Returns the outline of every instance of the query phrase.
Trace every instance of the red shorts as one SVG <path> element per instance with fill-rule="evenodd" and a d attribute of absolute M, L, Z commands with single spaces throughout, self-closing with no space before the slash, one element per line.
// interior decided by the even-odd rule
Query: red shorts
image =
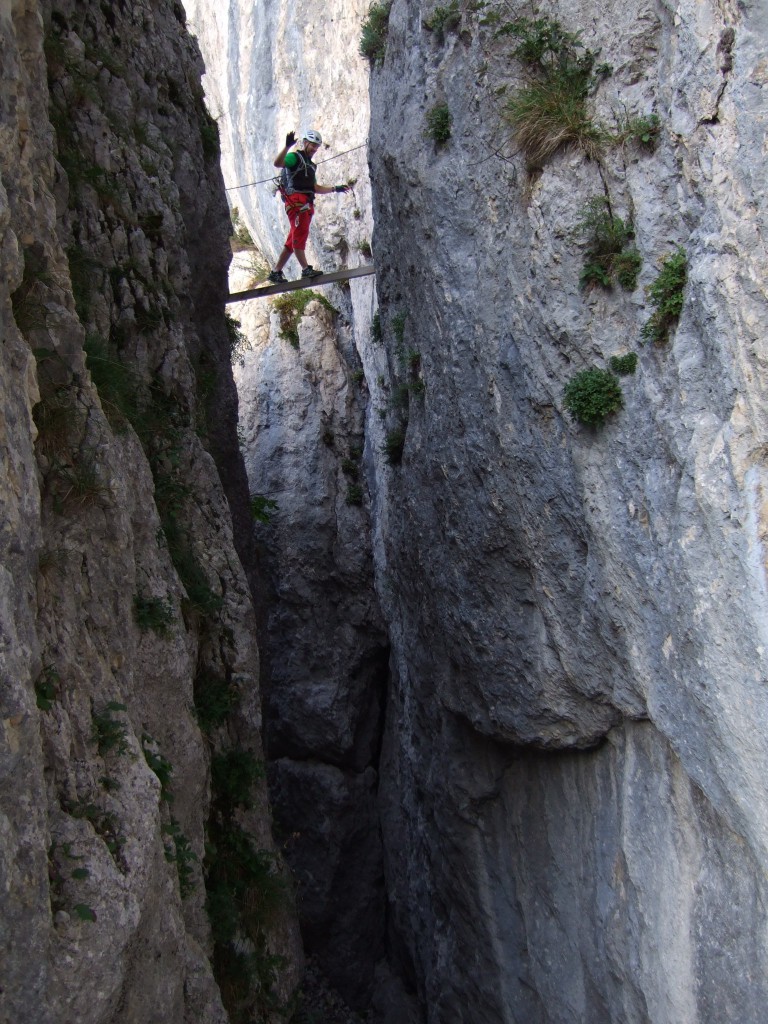
<path fill-rule="evenodd" d="M 311 221 L 314 212 L 314 208 L 306 195 L 298 193 L 294 193 L 285 200 L 286 211 L 290 224 L 290 230 L 285 242 L 285 248 L 290 251 L 305 250 Z"/>

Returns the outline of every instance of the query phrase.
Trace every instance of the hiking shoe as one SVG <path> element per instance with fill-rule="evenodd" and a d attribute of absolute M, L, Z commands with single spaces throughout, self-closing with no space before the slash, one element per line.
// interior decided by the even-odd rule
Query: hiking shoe
<path fill-rule="evenodd" d="M 303 278 L 313 278 L 317 277 L 322 276 L 322 271 L 317 270 L 310 265 L 309 265 L 303 269 L 301 276 Z"/>
<path fill-rule="evenodd" d="M 282 271 L 274 270 L 269 273 L 268 280 L 273 283 L 281 283 L 286 282 L 286 278 Z"/>

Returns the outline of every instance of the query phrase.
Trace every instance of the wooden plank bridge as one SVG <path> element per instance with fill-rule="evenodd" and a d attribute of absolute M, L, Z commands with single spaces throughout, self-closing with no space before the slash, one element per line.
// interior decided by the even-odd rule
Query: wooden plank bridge
<path fill-rule="evenodd" d="M 315 287 L 375 274 L 375 268 L 373 264 L 367 264 L 355 268 L 339 270 L 312 278 L 300 278 L 295 280 L 261 286 L 241 292 L 231 293 L 226 300 L 227 304 L 246 300 L 266 297 L 289 291 Z"/>

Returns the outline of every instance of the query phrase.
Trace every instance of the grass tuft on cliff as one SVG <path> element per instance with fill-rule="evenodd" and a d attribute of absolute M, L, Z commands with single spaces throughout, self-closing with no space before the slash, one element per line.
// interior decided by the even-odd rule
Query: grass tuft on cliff
<path fill-rule="evenodd" d="M 279 314 L 280 328 L 280 337 L 287 341 L 295 348 L 299 347 L 298 325 L 305 312 L 307 306 L 310 301 L 315 300 L 332 312 L 338 312 L 326 298 L 309 289 L 300 289 L 283 294 L 272 301 L 273 309 Z"/>
<path fill-rule="evenodd" d="M 565 146 L 576 145 L 591 158 L 597 157 L 608 136 L 606 130 L 593 120 L 587 109 L 587 99 L 602 79 L 611 73 L 610 65 L 597 63 L 597 54 L 583 46 L 578 33 L 567 32 L 557 20 L 546 18 L 535 19 L 519 18 L 498 26 L 496 36 L 510 36 L 518 41 L 512 55 L 527 66 L 534 77 L 533 81 L 514 92 L 504 108 L 504 115 L 530 167 L 540 167 Z"/>
<path fill-rule="evenodd" d="M 371 4 L 367 17 L 363 24 L 360 45 L 360 52 L 372 65 L 379 65 L 383 63 L 386 47 L 391 0 L 385 0 L 385 2 Z"/>
<path fill-rule="evenodd" d="M 636 287 L 637 279 L 642 263 L 642 258 L 636 247 L 630 243 L 634 238 L 634 229 L 631 222 L 614 215 L 606 196 L 596 196 L 589 200 L 582 211 L 582 218 L 576 227 L 577 232 L 587 237 L 587 247 L 580 282 L 582 288 L 596 283 L 609 289 L 616 280 L 625 290 L 631 291 Z"/>

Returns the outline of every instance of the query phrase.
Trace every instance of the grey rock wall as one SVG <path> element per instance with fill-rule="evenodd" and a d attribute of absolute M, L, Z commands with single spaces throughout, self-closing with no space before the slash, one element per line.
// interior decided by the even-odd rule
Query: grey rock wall
<path fill-rule="evenodd" d="M 0 103 L 0 308 L 2 319 L 0 654 L 0 1020 L 41 1024 L 164 1021 L 222 1024 L 229 1019 L 211 965 L 214 943 L 205 907 L 205 835 L 211 818 L 211 755 L 237 746 L 261 758 L 256 622 L 249 584 L 233 538 L 233 521 L 247 505 L 247 487 L 235 440 L 237 410 L 223 309 L 229 251 L 227 210 L 216 160 L 216 141 L 202 103 L 200 54 L 185 29 L 179 4 L 96 5 L 7 0 L 0 7 L 2 54 Z M 274 994 L 285 999 L 295 986 L 300 959 L 288 904 L 278 911 L 265 947 L 288 958 Z M 263 784 L 240 820 L 271 859 L 275 857 Z M 233 707 L 227 721 L 201 731 L 201 705 L 217 679 Z M 216 399 L 216 421 L 205 404 Z"/>
<path fill-rule="evenodd" d="M 378 766 L 389 649 L 373 583 L 367 464 L 370 394 L 358 353 L 369 336 L 375 301 L 370 279 L 322 290 L 329 305 L 310 301 L 291 345 L 271 304 L 260 301 L 233 308 L 249 342 L 236 376 L 240 402 L 240 436 L 252 494 L 277 504 L 254 530 L 270 590 L 262 606 L 262 654 L 266 744 L 276 822 L 297 884 L 298 906 L 305 946 L 321 970 L 352 1005 L 365 1008 L 371 997 L 377 964 L 383 959 L 385 934 L 383 869 L 377 810 Z M 366 148 L 368 128 L 367 66 L 356 52 L 366 2 L 337 0 L 322 9 L 306 3 L 191 5 L 190 14 L 207 64 L 206 88 L 213 111 L 222 111 L 222 166 L 228 187 L 276 175 L 272 162 L 288 130 L 314 126 L 327 143 L 318 155 L 320 183 L 356 181 L 351 195 L 318 197 L 308 250 L 310 261 L 325 269 L 362 264 L 372 230 Z M 262 251 L 273 261 L 288 230 L 281 204 L 267 184 L 229 191 L 229 196 Z M 243 253 L 230 280 L 233 292 L 248 287 L 248 256 Z M 298 276 L 297 264 L 288 264 L 287 277 Z"/>
<path fill-rule="evenodd" d="M 377 771 L 389 650 L 374 589 L 367 496 L 363 472 L 365 385 L 352 370 L 357 361 L 350 330 L 341 315 L 313 300 L 299 324 L 296 348 L 282 335 L 278 315 L 273 313 L 271 327 L 254 344 L 237 373 L 241 405 L 241 434 L 252 493 L 276 504 L 255 530 L 271 590 L 265 609 L 263 678 L 266 746 L 271 765 L 271 793 L 276 819 L 298 887 L 298 905 L 306 947 L 351 1003 L 365 1006 L 372 990 L 374 966 L 383 957 L 384 915 L 382 862 L 376 808 Z"/>
<path fill-rule="evenodd" d="M 393 0 L 384 63 L 372 70 L 370 152 L 381 343 L 371 334 L 372 292 L 330 296 L 350 326 L 312 304 L 300 326 L 298 352 L 279 339 L 275 315 L 243 313 L 252 346 L 239 379 L 250 490 L 278 500 L 273 518 L 256 529 L 275 592 L 266 609 L 270 690 L 266 701 L 276 800 L 302 894 L 304 939 L 326 953 L 323 967 L 351 998 L 364 1002 L 382 945 L 379 827 L 383 845 L 387 956 L 394 978 L 379 969 L 374 1002 L 382 1020 L 439 1023 L 761 1021 L 765 999 L 766 809 L 765 616 L 765 199 L 762 187 L 766 117 L 765 12 L 759 3 L 551 3 L 542 8 L 614 67 L 588 105 L 615 133 L 624 116 L 658 114 L 662 132 L 652 152 L 628 140 L 591 159 L 570 148 L 531 173 L 503 116 L 504 98 L 526 81 L 523 66 L 474 5 L 460 3 L 460 23 L 441 31 L 429 26 L 440 4 Z M 312 119 L 340 150 L 359 141 L 342 130 L 365 116 L 356 53 L 365 6 L 332 5 L 320 47 L 316 10 L 294 3 L 195 11 L 214 109 L 221 113 L 227 184 L 265 178 L 285 130 Z M 372 677 L 348 675 L 362 654 L 384 646 L 363 542 L 368 512 L 346 506 L 339 452 L 321 440 L 331 422 L 333 438 L 365 435 L 363 489 L 370 497 L 374 578 L 392 652 L 382 748 L 371 742 Z M 634 291 L 580 287 L 586 245 L 577 228 L 589 198 L 608 194 L 615 214 L 632 221 L 643 266 Z M 600 431 L 578 425 L 564 407 L 564 386 L 578 371 L 632 351 L 640 357 L 637 374 L 622 379 L 623 407 Z M 683 311 L 666 345 L 640 344 L 651 309 L 645 290 L 678 245 L 690 262 Z M 364 202 L 357 225 L 335 217 L 336 206 L 319 207 L 312 260 L 326 267 L 355 247 L 369 215 Z M 279 209 L 259 185 L 236 200 L 260 246 L 272 257 L 283 239 Z M 454 118 L 449 142 L 437 146 L 425 136 L 427 111 L 444 102 Z M 350 373 L 362 365 L 370 401 L 354 399 Z M 491 3 L 505 17 L 532 14 L 530 7 Z"/>
<path fill-rule="evenodd" d="M 592 101 L 595 116 L 657 112 L 662 124 L 660 146 L 651 154 L 630 145 L 608 148 L 599 162 L 570 149 L 529 175 L 501 114 L 504 95 L 525 81 L 509 45 L 465 9 L 458 30 L 440 35 L 425 28 L 430 6 L 395 1 L 383 67 L 373 72 L 371 152 L 379 294 L 390 353 L 398 346 L 393 317 L 406 313 L 403 345 L 418 352 L 426 391 L 410 405 L 402 465 L 386 473 L 377 512 L 377 560 L 397 671 L 387 715 L 381 791 L 392 943 L 430 1021 L 758 1021 L 764 999 L 766 811 L 762 779 L 766 763 L 764 475 L 765 198 L 756 181 L 764 162 L 764 12 L 759 5 L 550 5 L 545 8 L 615 68 Z M 618 215 L 632 218 L 644 264 L 636 291 L 579 289 L 584 249 L 574 231 L 586 200 L 607 190 Z M 622 380 L 625 407 L 600 430 L 578 426 L 563 407 L 563 388 L 575 372 L 631 350 L 639 354 L 638 374 Z M 677 244 L 689 254 L 689 277 L 682 316 L 667 346 L 640 345 L 640 329 L 651 312 L 643 290 Z M 425 114 L 442 101 L 453 113 L 452 137 L 442 148 L 424 140 Z"/>

